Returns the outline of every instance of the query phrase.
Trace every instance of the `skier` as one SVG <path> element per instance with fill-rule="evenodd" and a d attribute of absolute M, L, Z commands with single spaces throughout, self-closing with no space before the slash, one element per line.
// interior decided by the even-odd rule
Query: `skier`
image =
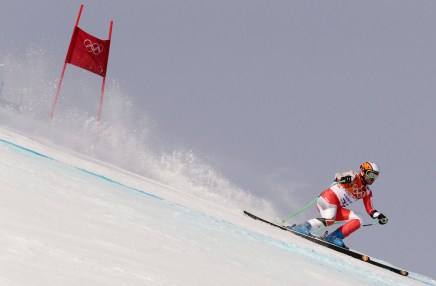
<path fill-rule="evenodd" d="M 317 198 L 317 207 L 321 215 L 321 218 L 315 218 L 290 228 L 296 231 L 307 235 L 311 235 L 311 231 L 315 231 L 322 226 L 330 226 L 336 221 L 347 221 L 344 225 L 340 227 L 326 237 L 325 240 L 341 247 L 345 247 L 343 239 L 361 227 L 362 221 L 360 217 L 354 212 L 346 208 L 352 203 L 362 198 L 367 213 L 374 219 L 378 219 L 380 224 L 384 225 L 388 222 L 388 218 L 384 215 L 373 208 L 371 202 L 372 193 L 369 187 L 377 178 L 380 172 L 377 163 L 365 162 L 360 166 L 360 173 L 355 173 L 351 170 L 336 174 L 334 183 Z"/>

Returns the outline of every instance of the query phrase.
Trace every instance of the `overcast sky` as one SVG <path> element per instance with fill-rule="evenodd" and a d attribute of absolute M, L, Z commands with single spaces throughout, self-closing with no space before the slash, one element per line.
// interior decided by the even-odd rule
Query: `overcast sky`
<path fill-rule="evenodd" d="M 153 119 L 160 134 L 171 144 L 185 146 L 192 150 L 236 185 L 255 194 L 283 202 L 279 210 L 284 217 L 297 210 L 286 208 L 284 203 L 294 200 L 304 204 L 309 202 L 328 186 L 336 172 L 351 169 L 357 171 L 361 163 L 368 160 L 378 162 L 382 174 L 373 186 L 375 207 L 390 219 L 387 226 L 363 229 L 346 240 L 351 246 L 397 264 L 401 261 L 413 271 L 435 277 L 433 258 L 436 233 L 434 228 L 436 193 L 432 180 L 436 173 L 436 116 L 434 111 L 436 106 L 436 1 L 259 1 L 255 0 L 211 1 L 6 1 L 2 0 L 0 12 L 0 56 L 8 52 L 23 53 L 36 43 L 45 47 L 58 67 L 53 73 L 53 77 L 59 76 L 80 4 L 85 5 L 79 26 L 96 37 L 107 39 L 110 19 L 114 22 L 107 77 L 120 82 L 125 93 L 132 98 L 135 106 Z M 306 218 L 318 215 L 313 206 Z M 361 208 L 359 201 L 351 208 Z M 286 186 L 294 191 L 287 193 Z"/>

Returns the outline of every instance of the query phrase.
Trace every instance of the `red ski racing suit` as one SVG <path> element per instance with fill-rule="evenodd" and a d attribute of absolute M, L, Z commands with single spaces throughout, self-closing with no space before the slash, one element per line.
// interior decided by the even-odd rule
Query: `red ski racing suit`
<path fill-rule="evenodd" d="M 331 185 L 328 189 L 323 192 L 317 201 L 317 207 L 322 217 L 308 220 L 312 227 L 312 231 L 318 229 L 323 225 L 328 226 L 332 225 L 336 221 L 349 221 L 339 228 L 345 238 L 346 237 L 361 227 L 362 221 L 360 217 L 354 212 L 346 208 L 355 201 L 362 199 L 366 210 L 370 216 L 374 210 L 371 201 L 372 193 L 368 185 L 364 184 L 360 175 L 350 171 L 336 174 L 335 183 Z M 340 183 L 339 179 L 345 176 L 351 176 L 351 183 Z"/>

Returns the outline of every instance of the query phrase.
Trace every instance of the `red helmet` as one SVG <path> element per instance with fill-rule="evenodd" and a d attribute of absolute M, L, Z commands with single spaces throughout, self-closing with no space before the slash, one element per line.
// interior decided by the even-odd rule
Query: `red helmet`
<path fill-rule="evenodd" d="M 372 162 L 364 162 L 360 167 L 360 172 L 361 176 L 371 179 L 377 179 L 378 176 L 380 172 L 379 168 L 377 164 Z"/>

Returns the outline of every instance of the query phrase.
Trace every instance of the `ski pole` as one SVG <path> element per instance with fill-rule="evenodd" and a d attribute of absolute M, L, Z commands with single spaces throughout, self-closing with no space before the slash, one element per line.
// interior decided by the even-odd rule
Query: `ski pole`
<path fill-rule="evenodd" d="M 369 226 L 379 225 L 380 224 L 378 221 L 373 223 L 361 225 L 364 226 L 366 226 L 364 227 Z"/>
<path fill-rule="evenodd" d="M 373 223 L 367 224 L 362 225 L 363 227 L 374 226 L 379 224 L 379 222 L 378 221 Z M 328 227 L 329 226 L 323 226 L 313 232 L 318 232 Z M 344 224 L 344 222 L 334 222 L 333 225 L 336 224 Z"/>
<path fill-rule="evenodd" d="M 282 223 L 286 222 L 287 221 L 293 217 L 296 216 L 304 211 L 308 208 L 313 204 L 317 201 L 316 200 L 322 195 L 320 195 L 318 196 L 305 207 L 299 211 L 295 213 L 284 219 L 282 219 Z M 347 181 L 343 180 L 338 182 L 333 183 L 333 185 L 335 184 L 344 183 Z"/>
<path fill-rule="evenodd" d="M 283 223 L 295 216 L 296 216 L 301 213 L 303 212 L 313 204 L 317 201 L 316 200 L 321 196 L 318 196 L 305 207 L 299 211 L 282 220 L 282 224 Z"/>

